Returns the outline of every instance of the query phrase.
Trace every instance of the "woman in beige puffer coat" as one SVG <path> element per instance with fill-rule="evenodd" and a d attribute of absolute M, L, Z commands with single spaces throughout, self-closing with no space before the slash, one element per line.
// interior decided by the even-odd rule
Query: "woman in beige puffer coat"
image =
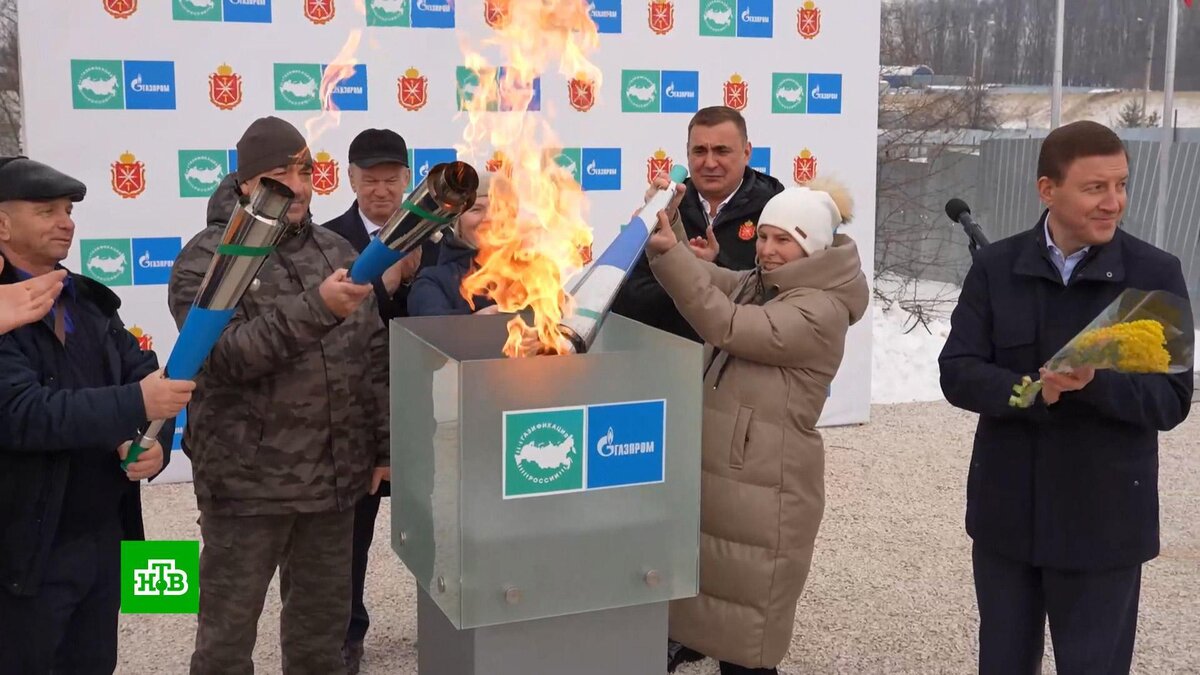
<path fill-rule="evenodd" d="M 840 186 L 788 188 L 768 202 L 758 223 L 757 269 L 739 272 L 722 269 L 700 258 L 714 255 L 715 240 L 685 242 L 660 213 L 660 226 L 647 245 L 652 270 L 681 313 L 705 341 L 705 384 L 702 444 L 700 595 L 670 605 L 671 640 L 721 662 L 721 673 L 773 673 L 789 648 L 797 603 L 808 574 L 824 504 L 824 453 L 821 435 L 815 428 L 842 358 L 847 329 L 864 316 L 870 294 L 854 241 L 834 231 L 851 217 L 851 201 Z"/>

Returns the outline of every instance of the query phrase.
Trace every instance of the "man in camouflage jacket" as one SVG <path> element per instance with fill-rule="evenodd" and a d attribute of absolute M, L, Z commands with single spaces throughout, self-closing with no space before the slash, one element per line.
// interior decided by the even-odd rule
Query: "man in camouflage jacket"
<path fill-rule="evenodd" d="M 332 673 L 343 669 L 340 650 L 350 612 L 351 546 L 355 503 L 389 476 L 386 329 L 379 320 L 370 284 L 356 285 L 346 276 L 356 252 L 341 236 L 312 225 L 308 210 L 312 192 L 312 161 L 303 136 L 288 122 L 270 116 L 253 122 L 239 142 L 239 190 L 249 195 L 263 175 L 281 181 L 298 195 L 287 215 L 290 232 L 266 261 L 198 375 L 184 438 L 193 464 L 203 546 L 200 568 L 200 613 L 191 673 L 250 673 L 257 624 L 271 577 L 280 568 L 282 604 L 281 637 L 284 672 Z M 175 263 L 169 288 L 169 304 L 177 325 L 182 326 L 224 229 L 213 224 L 188 243 Z"/>

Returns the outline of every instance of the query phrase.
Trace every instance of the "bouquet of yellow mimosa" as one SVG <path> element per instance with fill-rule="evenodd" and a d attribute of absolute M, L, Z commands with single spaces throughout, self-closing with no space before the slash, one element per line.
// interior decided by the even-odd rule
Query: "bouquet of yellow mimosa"
<path fill-rule="evenodd" d="M 1125 373 L 1180 373 L 1191 369 L 1193 365 L 1194 338 L 1193 319 L 1188 301 L 1167 291 L 1146 291 L 1126 289 L 1082 331 L 1057 352 L 1043 367 L 1050 371 L 1067 373 L 1077 368 L 1109 369 Z M 1009 400 L 1010 407 L 1027 408 L 1033 404 L 1042 387 L 1042 382 L 1025 375 L 1020 383 L 1013 387 L 1014 393 Z"/>

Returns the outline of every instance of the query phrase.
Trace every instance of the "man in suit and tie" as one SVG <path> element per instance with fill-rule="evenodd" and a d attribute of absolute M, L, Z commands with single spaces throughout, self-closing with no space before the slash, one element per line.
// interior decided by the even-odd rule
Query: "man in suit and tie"
<path fill-rule="evenodd" d="M 349 147 L 349 182 L 357 197 L 347 211 L 323 226 L 343 236 L 360 253 L 401 204 L 411 176 L 406 143 L 398 133 L 385 129 L 367 129 L 354 138 Z M 363 643 L 369 624 L 369 616 L 364 603 L 365 579 L 369 549 L 373 541 L 374 527 L 382 496 L 390 495 L 390 484 L 385 481 L 376 493 L 367 495 L 357 504 L 354 523 L 352 583 L 353 587 L 352 613 L 343 648 L 343 657 L 350 675 L 358 673 L 363 653 Z M 410 284 L 425 260 L 431 265 L 438 260 L 437 244 L 427 243 L 402 259 L 374 284 L 381 318 L 385 323 L 393 318 L 407 316 L 407 297 Z"/>
<path fill-rule="evenodd" d="M 411 176 L 406 141 L 397 133 L 387 129 L 366 129 L 350 143 L 348 155 L 349 165 L 348 170 L 349 182 L 357 197 L 345 213 L 323 225 L 342 236 L 361 252 L 401 204 Z M 381 317 L 386 322 L 392 318 L 406 316 L 408 286 L 425 260 L 436 264 L 437 244 L 427 243 L 398 262 L 375 286 Z"/>

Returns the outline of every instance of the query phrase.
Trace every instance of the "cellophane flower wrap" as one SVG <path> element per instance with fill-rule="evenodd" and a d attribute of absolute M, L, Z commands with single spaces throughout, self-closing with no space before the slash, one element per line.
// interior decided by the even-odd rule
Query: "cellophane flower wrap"
<path fill-rule="evenodd" d="M 1185 372 L 1193 368 L 1194 336 L 1193 319 L 1189 301 L 1167 291 L 1127 289 L 1051 358 L 1044 366 L 1048 371 L 1066 373 L 1081 367 L 1113 370 L 1124 373 L 1145 374 L 1153 373 L 1168 374 Z M 1014 393 L 1009 400 L 1010 407 L 1025 408 L 1032 406 L 1043 384 L 1026 375 L 1013 389 Z"/>

